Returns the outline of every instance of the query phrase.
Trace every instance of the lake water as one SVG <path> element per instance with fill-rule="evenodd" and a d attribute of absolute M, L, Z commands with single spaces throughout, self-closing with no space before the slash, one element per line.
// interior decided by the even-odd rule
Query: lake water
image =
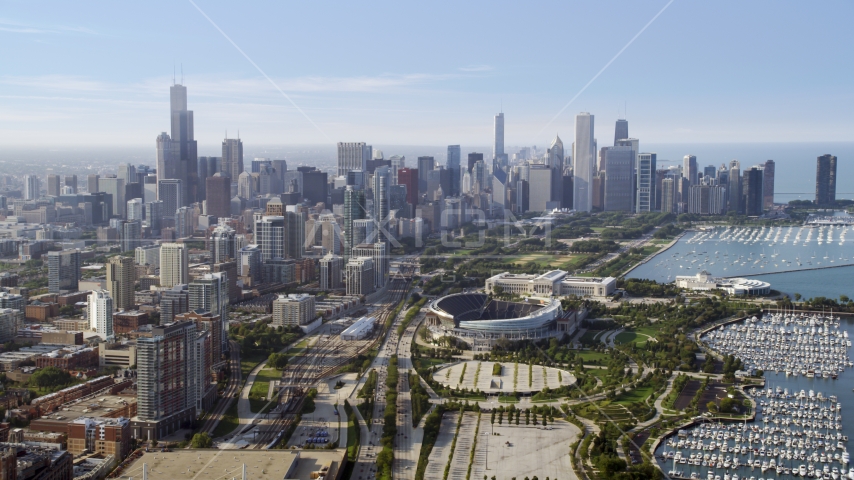
<path fill-rule="evenodd" d="M 854 285 L 851 281 L 854 270 L 854 227 L 824 227 L 810 228 L 796 227 L 719 227 L 705 231 L 689 232 L 673 246 L 630 272 L 627 278 L 644 278 L 664 282 L 673 282 L 676 276 L 694 275 L 704 270 L 718 277 L 752 276 L 771 283 L 772 288 L 788 294 L 800 293 L 804 298 L 822 296 L 835 298 L 841 295 L 854 296 Z"/>

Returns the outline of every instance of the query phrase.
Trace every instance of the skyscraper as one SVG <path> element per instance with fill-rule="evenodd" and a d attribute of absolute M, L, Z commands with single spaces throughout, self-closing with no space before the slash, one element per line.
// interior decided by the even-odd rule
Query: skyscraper
<path fill-rule="evenodd" d="M 346 291 L 347 295 L 368 295 L 374 292 L 374 287 L 375 281 L 373 260 L 369 257 L 354 257 L 349 259 L 345 269 L 346 283 Z"/>
<path fill-rule="evenodd" d="M 344 203 L 344 234 L 345 238 L 344 253 L 345 260 L 349 259 L 352 248 L 355 244 L 353 243 L 354 237 L 354 220 L 366 219 L 366 200 L 364 191 L 355 189 L 351 186 L 347 186 L 345 190 Z"/>
<path fill-rule="evenodd" d="M 231 179 L 231 183 L 236 183 L 241 173 L 244 173 L 243 152 L 243 146 L 241 139 L 229 139 L 225 138 L 222 143 L 222 151 L 221 170 L 222 174 L 227 176 Z"/>
<path fill-rule="evenodd" d="M 284 244 L 285 240 L 285 220 L 284 216 L 265 216 L 255 219 L 254 231 L 256 244 L 260 247 L 262 263 L 275 258 L 285 258 Z"/>
<path fill-rule="evenodd" d="M 763 189 L 764 177 L 762 169 L 754 166 L 744 171 L 742 185 L 742 195 L 743 199 L 741 203 L 744 205 L 744 214 L 750 216 L 757 216 L 763 213 L 764 198 Z"/>
<path fill-rule="evenodd" d="M 60 196 L 61 192 L 60 178 L 59 175 L 53 174 L 49 174 L 47 177 L 47 195 L 56 197 Z"/>
<path fill-rule="evenodd" d="M 163 202 L 163 218 L 174 218 L 177 209 L 182 206 L 183 190 L 182 180 L 178 179 L 165 179 L 158 182 L 158 200 Z"/>
<path fill-rule="evenodd" d="M 765 209 L 769 209 L 773 208 L 774 202 L 775 163 L 774 160 L 767 160 L 764 164 L 763 187 L 763 205 Z"/>
<path fill-rule="evenodd" d="M 231 259 L 237 259 L 237 254 L 235 240 L 235 231 L 226 225 L 218 225 L 212 232 L 209 242 L 210 255 L 212 264 L 225 262 Z"/>
<path fill-rule="evenodd" d="M 220 173 L 217 173 L 205 179 L 206 207 L 206 213 L 220 218 L 230 218 L 230 212 L 231 182 L 230 178 Z"/>
<path fill-rule="evenodd" d="M 690 186 L 694 186 L 698 183 L 698 179 L 697 172 L 698 174 L 697 160 L 696 156 L 692 155 L 685 155 L 683 159 L 683 176 L 688 179 Z"/>
<path fill-rule="evenodd" d="M 727 211 L 736 214 L 742 213 L 743 209 L 741 199 L 742 195 L 741 191 L 742 187 L 740 168 L 740 162 L 734 159 L 730 161 L 729 166 L 728 180 L 727 184 L 729 188 L 727 194 L 728 198 L 727 205 Z"/>
<path fill-rule="evenodd" d="M 40 182 L 38 176 L 34 175 L 26 175 L 24 178 L 24 190 L 23 195 L 25 200 L 33 200 L 39 198 L 40 194 Z"/>
<path fill-rule="evenodd" d="M 207 274 L 194 280 L 189 285 L 189 307 L 191 311 L 198 310 L 206 310 L 215 315 L 219 315 L 221 322 L 221 338 L 223 343 L 222 348 L 227 349 L 228 333 L 228 306 L 229 302 L 228 289 L 229 289 L 227 276 L 224 272 Z"/>
<path fill-rule="evenodd" d="M 121 245 L 123 251 L 131 251 L 133 250 L 142 243 L 142 220 L 134 220 L 132 221 L 124 221 L 121 225 Z"/>
<path fill-rule="evenodd" d="M 661 201 L 661 211 L 664 213 L 675 213 L 674 202 L 675 198 L 674 179 L 671 177 L 667 177 L 662 180 Z"/>
<path fill-rule="evenodd" d="M 562 178 L 564 166 L 564 145 L 557 133 L 547 152 L 548 162 L 548 166 L 553 170 L 552 174 L 551 201 L 562 203 L 563 194 L 562 190 Z"/>
<path fill-rule="evenodd" d="M 372 150 L 371 146 L 367 145 L 363 142 L 338 142 L 338 168 L 337 175 L 346 177 L 348 172 L 352 170 L 358 170 L 367 171 L 367 162 L 372 158 Z"/>
<path fill-rule="evenodd" d="M 604 211 L 616 211 L 631 212 L 633 203 L 633 166 L 634 154 L 632 147 L 626 146 L 602 147 L 601 163 L 600 168 L 604 175 Z"/>
<path fill-rule="evenodd" d="M 497 160 L 499 165 L 503 166 L 506 165 L 506 158 L 504 148 L 504 117 L 503 112 L 495 115 L 494 120 L 494 131 L 493 154 L 493 159 Z"/>
<path fill-rule="evenodd" d="M 197 143 L 194 138 L 194 128 L 193 111 L 187 110 L 187 88 L 179 84 L 175 84 L 170 87 L 171 138 L 172 148 L 172 160 L 177 170 L 177 176 L 168 178 L 180 178 L 183 183 L 183 195 L 182 206 L 191 204 L 199 200 L 199 188 Z"/>
<path fill-rule="evenodd" d="M 614 146 L 617 146 L 620 139 L 629 139 L 628 124 L 627 120 L 623 119 L 618 119 L 616 122 L 615 129 Z"/>
<path fill-rule="evenodd" d="M 414 207 L 418 204 L 419 192 L 419 183 L 418 179 L 419 175 L 419 169 L 402 168 L 398 173 L 398 184 L 406 185 L 406 201 Z"/>
<path fill-rule="evenodd" d="M 66 187 L 70 188 L 71 189 L 71 193 L 74 194 L 78 193 L 77 186 L 77 175 L 71 175 L 69 176 L 65 176 L 64 182 Z"/>
<path fill-rule="evenodd" d="M 419 191 L 424 192 L 428 191 L 428 185 L 430 173 L 435 169 L 435 161 L 433 156 L 422 156 L 417 158 L 418 185 Z"/>
<path fill-rule="evenodd" d="M 115 177 L 99 178 L 99 190 L 112 196 L 112 204 L 113 214 L 126 219 L 126 211 L 125 188 L 124 180 Z"/>
<path fill-rule="evenodd" d="M 303 258 L 304 254 L 305 240 L 305 223 L 306 221 L 304 212 L 292 211 L 286 211 L 284 214 L 284 233 L 285 235 L 283 248 L 284 252 L 284 258 L 299 259 Z"/>
<path fill-rule="evenodd" d="M 113 337 L 113 300 L 108 292 L 104 290 L 91 291 L 87 298 L 87 310 L 90 328 L 96 331 L 99 336 L 104 340 Z"/>
<path fill-rule="evenodd" d="M 165 243 L 161 246 L 160 261 L 160 283 L 162 287 L 173 287 L 180 284 L 185 284 L 189 282 L 188 259 L 188 251 L 186 245 L 175 243 Z"/>
<path fill-rule="evenodd" d="M 135 266 L 132 258 L 118 255 L 110 258 L 106 266 L 106 285 L 109 293 L 113 300 L 113 307 L 117 310 L 129 310 L 133 308 L 134 302 Z"/>
<path fill-rule="evenodd" d="M 595 161 L 594 116 L 583 111 L 576 116 L 576 122 L 575 141 L 573 151 L 573 173 L 574 209 L 581 212 L 592 212 L 593 199 L 592 194 L 592 182 L 595 171 Z M 538 186 L 531 180 L 531 191 L 535 190 Z M 533 203 L 530 208 L 535 209 Z"/>
<path fill-rule="evenodd" d="M 81 263 L 79 250 L 75 249 L 74 250 L 52 251 L 48 253 L 48 281 L 49 293 L 61 293 L 77 291 L 80 275 L 80 269 Z"/>
<path fill-rule="evenodd" d="M 161 228 L 161 224 L 164 213 L 164 202 L 158 200 L 145 204 L 145 222 L 149 227 L 152 234 L 159 235 Z"/>
<path fill-rule="evenodd" d="M 405 156 L 398 155 L 394 155 L 389 158 L 390 164 L 391 173 L 392 181 L 391 185 L 395 185 L 399 184 L 398 179 L 398 171 L 401 169 L 406 168 L 405 161 Z"/>
<path fill-rule="evenodd" d="M 835 203 L 836 199 L 836 185 L 837 157 L 829 154 L 825 154 L 817 158 L 816 181 L 816 190 L 815 203 L 818 205 L 831 205 Z"/>
<path fill-rule="evenodd" d="M 320 290 L 330 290 L 339 289 L 343 286 L 342 281 L 343 261 L 342 257 L 330 253 L 319 260 L 320 268 Z"/>
<path fill-rule="evenodd" d="M 449 145 L 447 148 L 447 167 L 450 172 L 450 179 L 451 187 L 449 192 L 445 192 L 445 196 L 460 196 L 460 190 L 461 173 L 460 169 L 461 151 L 460 145 Z"/>
<path fill-rule="evenodd" d="M 141 198 L 132 198 L 127 201 L 127 221 L 138 221 L 142 222 L 144 217 L 144 213 L 143 202 Z"/>
<path fill-rule="evenodd" d="M 373 191 L 374 197 L 374 219 L 377 223 L 379 232 L 379 241 L 386 242 L 389 240 L 388 226 L 390 209 L 390 167 L 380 167 L 375 170 L 374 177 Z M 420 164 L 423 157 L 419 157 L 419 164 Z"/>
<path fill-rule="evenodd" d="M 655 181 L 656 163 L 657 157 L 655 153 L 641 153 L 637 155 L 638 166 L 637 164 L 637 188 L 636 213 L 650 212 L 654 210 L 655 200 Z"/>
<path fill-rule="evenodd" d="M 94 174 L 89 174 L 87 177 L 87 190 L 89 194 L 93 194 L 98 192 L 98 182 L 100 175 Z"/>
<path fill-rule="evenodd" d="M 164 422 L 163 429 L 169 431 L 173 430 L 182 422 L 195 419 L 196 399 L 195 379 L 197 378 L 195 361 L 196 357 L 192 352 L 197 330 L 196 323 L 187 321 L 160 324 L 152 329 L 152 336 L 139 338 L 137 342 L 138 407 L 137 414 L 140 420 L 148 422 L 171 419 L 169 423 Z M 159 436 L 156 432 L 150 438 Z"/>

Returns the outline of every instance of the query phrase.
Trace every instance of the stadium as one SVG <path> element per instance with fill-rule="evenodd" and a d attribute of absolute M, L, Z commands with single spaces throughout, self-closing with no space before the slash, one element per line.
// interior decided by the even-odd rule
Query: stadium
<path fill-rule="evenodd" d="M 431 302 L 427 308 L 426 323 L 434 338 L 450 336 L 465 343 L 474 351 L 490 351 L 499 340 L 510 341 L 540 339 L 572 333 L 576 330 L 580 312 L 563 310 L 558 299 L 527 299 L 521 302 L 513 302 L 496 300 L 484 293 L 458 293 L 439 298 Z"/>

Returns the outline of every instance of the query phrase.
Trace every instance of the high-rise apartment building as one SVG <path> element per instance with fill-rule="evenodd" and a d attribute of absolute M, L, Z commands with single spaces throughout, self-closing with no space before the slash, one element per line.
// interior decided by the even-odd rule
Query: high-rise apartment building
<path fill-rule="evenodd" d="M 134 263 L 137 265 L 150 265 L 159 268 L 160 260 L 160 244 L 152 244 L 150 245 L 140 246 L 135 249 L 134 254 Z"/>
<path fill-rule="evenodd" d="M 697 157 L 693 155 L 685 155 L 683 158 L 683 176 L 689 180 L 689 186 L 697 185 L 698 181 L 698 174 Z"/>
<path fill-rule="evenodd" d="M 232 228 L 226 225 L 217 225 L 211 234 L 209 241 L 209 249 L 212 264 L 224 262 L 237 259 L 237 252 L 235 239 L 236 233 Z"/>
<path fill-rule="evenodd" d="M 161 245 L 160 262 L 160 283 L 162 287 L 172 288 L 176 285 L 185 284 L 189 283 L 188 256 L 188 249 L 184 244 L 172 243 L 165 243 Z"/>
<path fill-rule="evenodd" d="M 189 311 L 189 293 L 187 284 L 179 284 L 161 292 L 160 309 L 160 321 L 163 326 L 174 321 L 176 315 Z"/>
<path fill-rule="evenodd" d="M 162 221 L 164 214 L 164 202 L 158 200 L 144 204 L 145 214 L 145 222 L 149 227 L 152 234 L 159 235 L 162 225 Z"/>
<path fill-rule="evenodd" d="M 337 176 L 347 176 L 348 172 L 352 170 L 357 170 L 368 171 L 367 162 L 372 158 L 372 147 L 362 142 L 338 142 L 337 146 L 338 150 L 338 163 Z"/>
<path fill-rule="evenodd" d="M 370 244 L 359 244 L 354 247 L 352 253 L 353 257 L 368 257 L 372 259 L 374 272 L 374 290 L 380 290 L 385 286 L 388 280 L 389 270 L 389 264 L 386 244 L 381 242 Z"/>
<path fill-rule="evenodd" d="M 725 187 L 708 183 L 703 183 L 689 187 L 687 203 L 687 213 L 703 215 L 720 215 L 726 212 L 726 191 Z"/>
<path fill-rule="evenodd" d="M 181 207 L 176 210 L 174 218 L 174 223 L 175 233 L 177 238 L 186 238 L 191 237 L 195 229 L 195 213 L 193 208 L 184 206 L 186 207 Z"/>
<path fill-rule="evenodd" d="M 343 267 L 343 258 L 337 255 L 328 254 L 319 260 L 320 271 L 320 289 L 325 291 L 329 290 L 340 289 L 343 285 L 342 281 Z"/>
<path fill-rule="evenodd" d="M 730 161 L 727 185 L 729 186 L 728 191 L 727 212 L 732 212 L 736 214 L 744 213 L 742 201 L 742 183 L 740 169 L 740 162 L 734 159 Z"/>
<path fill-rule="evenodd" d="M 98 192 L 98 182 L 101 175 L 95 174 L 89 174 L 87 177 L 87 190 L 89 194 L 93 194 Z"/>
<path fill-rule="evenodd" d="M 80 275 L 80 271 L 81 263 L 79 250 L 75 249 L 74 250 L 52 251 L 48 253 L 48 281 L 49 293 L 55 293 L 57 294 L 77 291 Z"/>
<path fill-rule="evenodd" d="M 305 242 L 306 238 L 305 233 L 305 213 L 296 211 L 286 211 L 284 214 L 284 233 L 285 235 L 283 248 L 284 252 L 284 258 L 297 259 L 303 258 L 305 250 Z"/>
<path fill-rule="evenodd" d="M 661 211 L 664 213 L 675 213 L 675 183 L 673 177 L 667 177 L 662 180 L 661 199 Z"/>
<path fill-rule="evenodd" d="M 113 306 L 116 310 L 130 310 L 134 307 L 135 266 L 132 258 L 119 255 L 109 258 L 106 267 L 106 286 L 109 293 L 112 298 Z"/>
<path fill-rule="evenodd" d="M 774 193 L 775 171 L 775 164 L 774 160 L 768 160 L 764 162 L 763 175 L 763 203 L 764 209 L 771 209 L 774 205 Z"/>
<path fill-rule="evenodd" d="M 573 201 L 574 209 L 581 212 L 592 212 L 593 198 L 592 184 L 595 173 L 596 148 L 594 136 L 594 115 L 584 112 L 576 115 L 575 132 L 575 142 L 573 146 Z M 537 188 L 536 184 L 531 180 L 531 191 Z M 531 208 L 535 209 L 532 203 Z"/>
<path fill-rule="evenodd" d="M 655 199 L 655 176 L 657 155 L 654 153 L 639 153 L 637 156 L 637 186 L 636 209 L 637 213 L 649 212 L 654 211 Z"/>
<path fill-rule="evenodd" d="M 754 166 L 744 171 L 742 181 L 742 196 L 743 214 L 750 216 L 758 216 L 763 214 L 764 196 L 763 190 L 764 176 L 762 168 Z"/>
<path fill-rule="evenodd" d="M 345 187 L 344 206 L 344 235 L 345 239 L 344 250 L 344 259 L 349 259 L 351 250 L 354 245 L 354 221 L 366 218 L 367 211 L 365 193 L 363 190 L 358 190 L 350 186 Z"/>
<path fill-rule="evenodd" d="M 205 179 L 206 205 L 206 214 L 221 218 L 230 218 L 231 181 L 230 178 L 220 173 L 217 173 Z"/>
<path fill-rule="evenodd" d="M 816 190 L 815 203 L 818 205 L 833 205 L 836 201 L 836 185 L 837 157 L 829 154 L 825 154 L 817 158 L 816 176 Z"/>
<path fill-rule="evenodd" d="M 134 198 L 127 201 L 127 221 L 138 221 L 142 222 L 144 217 L 144 206 L 142 198 Z"/>
<path fill-rule="evenodd" d="M 604 176 L 604 196 L 603 211 L 614 211 L 631 212 L 633 203 L 633 169 L 634 152 L 630 146 L 615 146 L 613 147 L 603 147 L 601 151 L 600 169 Z"/>
<path fill-rule="evenodd" d="M 374 292 L 375 278 L 373 260 L 369 257 L 351 257 L 347 263 L 345 272 L 346 280 L 346 289 L 347 295 L 368 295 Z"/>
<path fill-rule="evenodd" d="M 232 183 L 236 183 L 241 173 L 244 173 L 243 150 L 243 145 L 241 139 L 229 139 L 225 138 L 222 143 L 222 151 L 221 170 L 222 174 L 230 178 Z"/>
<path fill-rule="evenodd" d="M 262 263 L 275 258 L 285 258 L 284 244 L 285 240 L 285 220 L 284 216 L 259 216 L 255 221 L 254 231 L 256 244 L 260 247 Z"/>
<path fill-rule="evenodd" d="M 108 291 L 102 290 L 91 291 L 87 298 L 87 310 L 90 328 L 95 331 L 104 341 L 114 336 L 113 325 L 113 310 L 114 312 L 113 300 Z"/>
<path fill-rule="evenodd" d="M 272 326 L 300 326 L 310 324 L 317 316 L 315 309 L 315 296 L 304 293 L 299 294 L 279 295 L 273 302 Z"/>
<path fill-rule="evenodd" d="M 196 416 L 196 395 L 199 378 L 195 364 L 196 356 L 193 346 L 197 337 L 197 327 L 194 322 L 182 321 L 163 324 L 152 328 L 152 336 L 139 338 L 137 342 L 137 416 L 141 422 L 153 423 L 152 433 L 136 435 L 140 438 L 159 438 L 180 428 L 181 423 L 194 420 Z"/>
<path fill-rule="evenodd" d="M 222 342 L 222 349 L 226 351 L 227 347 L 229 288 L 227 274 L 224 272 L 216 273 L 206 274 L 199 278 L 193 280 L 188 286 L 189 294 L 189 309 L 192 311 L 205 310 L 219 316 L 221 323 L 220 329 Z"/>
<path fill-rule="evenodd" d="M 460 145 L 449 145 L 447 148 L 447 161 L 446 166 L 450 173 L 450 183 L 451 187 L 449 192 L 444 192 L 446 196 L 459 196 L 460 192 L 461 170 L 460 171 L 461 150 Z"/>
<path fill-rule="evenodd" d="M 99 179 L 99 190 L 112 196 L 112 202 L 113 214 L 123 218 L 126 217 L 125 185 L 123 180 L 116 177 L 108 177 Z"/>

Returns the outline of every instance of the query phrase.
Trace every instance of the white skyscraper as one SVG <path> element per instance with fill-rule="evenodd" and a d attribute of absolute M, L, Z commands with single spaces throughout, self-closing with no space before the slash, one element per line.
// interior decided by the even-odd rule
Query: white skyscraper
<path fill-rule="evenodd" d="M 87 309 L 90 328 L 94 330 L 105 340 L 113 335 L 113 300 L 110 295 L 106 290 L 98 290 L 90 293 L 87 299 Z"/>
<path fill-rule="evenodd" d="M 594 136 L 594 115 L 582 111 L 576 117 L 576 123 L 575 142 L 573 146 L 573 204 L 576 211 L 591 212 L 593 200 L 592 181 L 594 175 L 596 151 Z M 537 186 L 532 185 L 532 189 Z"/>
<path fill-rule="evenodd" d="M 186 284 L 189 282 L 188 261 L 188 251 L 185 245 L 176 243 L 165 243 L 161 245 L 160 260 L 160 274 L 161 286 L 169 288 L 181 284 Z"/>
<path fill-rule="evenodd" d="M 689 186 L 693 186 L 698 184 L 698 173 L 697 160 L 696 156 L 692 155 L 685 155 L 683 159 L 683 176 L 689 180 Z"/>
<path fill-rule="evenodd" d="M 371 159 L 372 155 L 372 147 L 362 142 L 338 142 L 338 176 L 347 176 L 348 172 L 352 170 L 358 170 L 367 171 L 367 161 Z"/>

